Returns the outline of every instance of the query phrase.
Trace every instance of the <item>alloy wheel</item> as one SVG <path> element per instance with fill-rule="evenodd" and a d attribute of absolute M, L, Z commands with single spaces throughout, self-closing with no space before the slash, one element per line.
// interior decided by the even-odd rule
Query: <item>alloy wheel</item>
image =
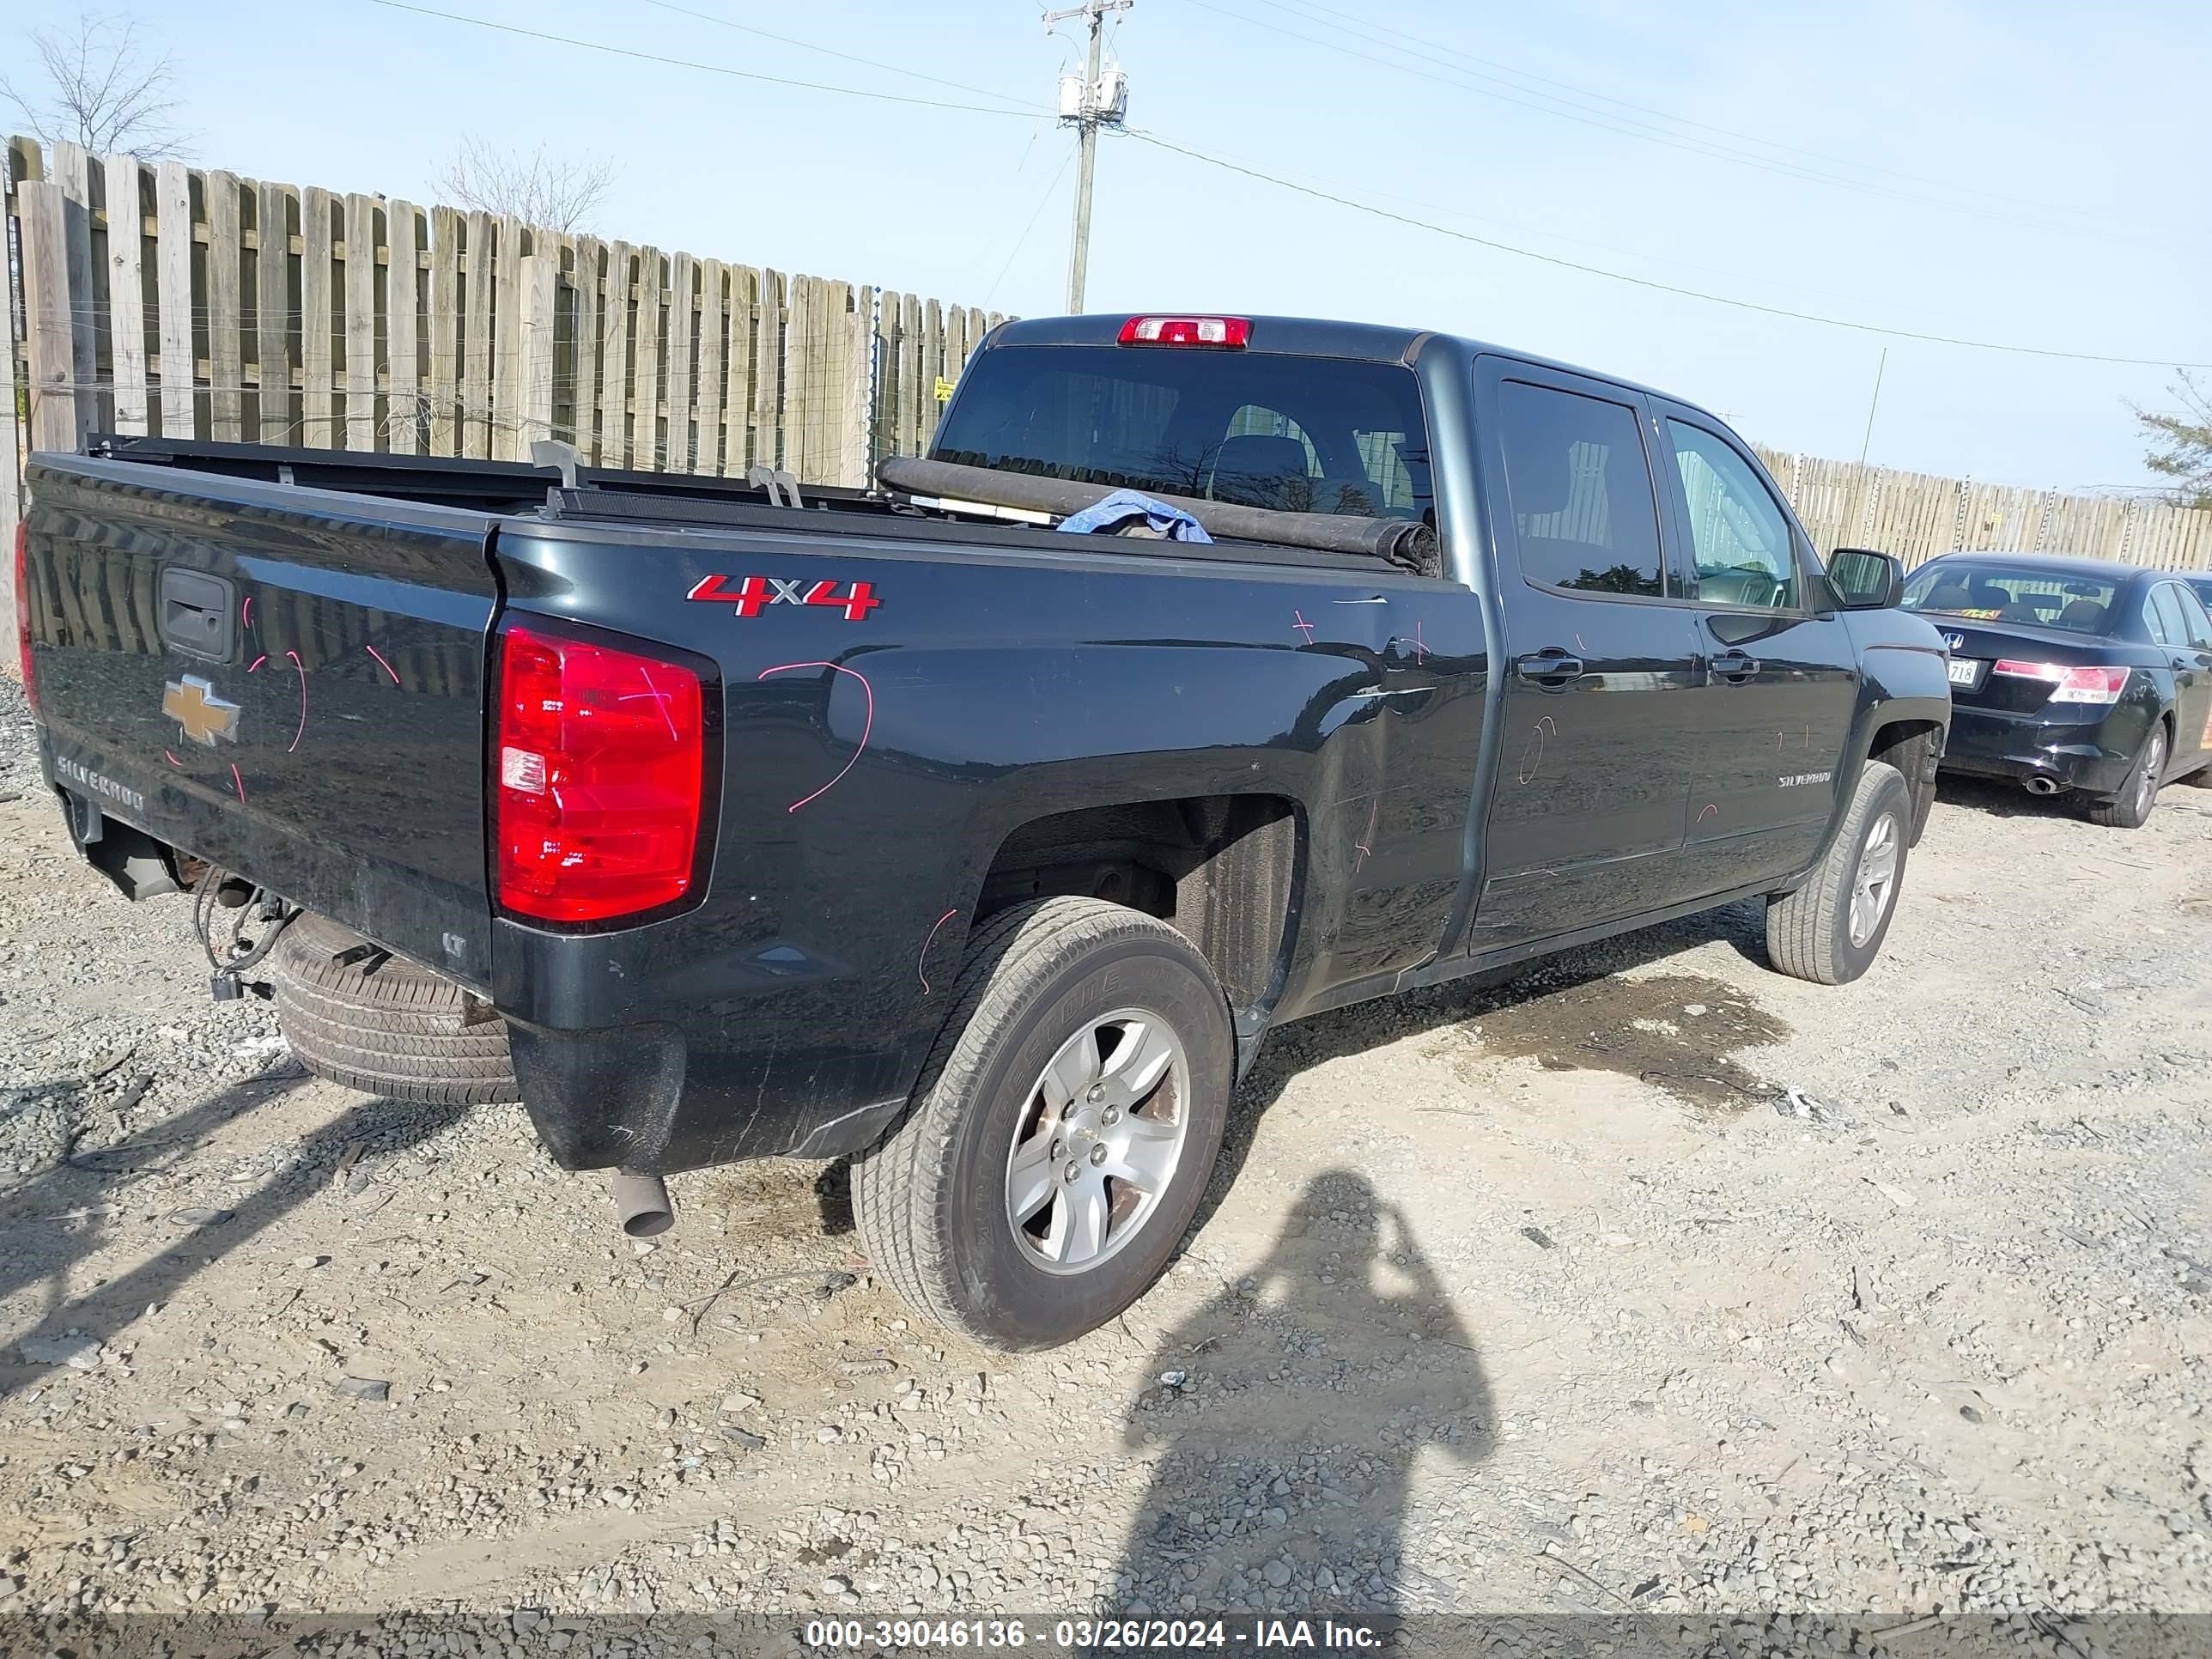
<path fill-rule="evenodd" d="M 1189 1068 L 1182 1039 L 1168 1022 L 1152 1011 L 1125 1007 L 1089 1021 L 1060 1047 L 1030 1091 L 1010 1146 L 1005 1183 L 1006 1221 L 1031 1263 L 1047 1273 L 1072 1275 L 1091 1270 L 1125 1248 L 1150 1221 L 1180 1164 L 1189 1121 L 1184 1104 Z"/>
<path fill-rule="evenodd" d="M 1894 896 L 1901 859 L 1901 836 L 1897 814 L 1886 811 L 1872 825 L 1860 856 L 1850 893 L 1848 922 L 1849 939 L 1854 949 L 1863 949 L 1879 927 Z"/>

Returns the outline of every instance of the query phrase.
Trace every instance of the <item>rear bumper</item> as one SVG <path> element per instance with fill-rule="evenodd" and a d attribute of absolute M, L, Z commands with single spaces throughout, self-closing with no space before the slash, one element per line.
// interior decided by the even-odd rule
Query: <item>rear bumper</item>
<path fill-rule="evenodd" d="M 493 918 L 467 927 L 472 941 L 492 933 L 489 978 L 462 975 L 387 922 L 406 911 L 410 890 L 370 878 L 354 863 L 352 894 L 332 902 L 280 860 L 237 860 L 226 866 L 319 911 L 486 996 L 508 1023 L 512 1058 L 526 1106 L 548 1155 L 566 1169 L 624 1168 L 658 1175 L 766 1156 L 836 1158 L 872 1146 L 905 1106 L 941 1017 L 924 981 L 894 973 L 869 977 L 842 951 L 834 957 L 813 937 L 848 937 L 855 929 L 837 916 L 817 917 L 805 935 L 753 936 L 755 920 L 704 909 L 649 926 L 597 935 L 561 935 Z M 172 844 L 118 814 L 146 804 L 109 789 L 94 797 L 75 791 L 106 778 L 82 767 L 56 795 L 80 853 L 134 899 L 176 890 Z M 212 838 L 191 849 L 224 863 L 230 849 Z M 927 921 L 908 921 L 911 937 L 927 936 Z M 47 751 L 48 778 L 60 770 Z"/>
<path fill-rule="evenodd" d="M 546 1152 L 566 1169 L 620 1167 L 659 1175 L 764 1156 L 842 1157 L 871 1146 L 904 1106 L 933 1033 L 903 1018 L 897 1001 L 842 961 L 791 937 L 730 945 L 711 910 L 643 927 L 597 935 L 557 935 L 506 921 L 495 921 L 494 1005 L 508 1021 L 511 1051 L 524 1102 Z"/>
<path fill-rule="evenodd" d="M 571 1170 L 617 1167 L 658 1175 L 763 1157 L 833 1158 L 859 1152 L 874 1143 L 907 1103 L 904 1092 L 856 1106 L 805 1087 L 804 1070 L 780 1068 L 763 1052 L 733 1055 L 668 1022 L 568 1032 L 508 1018 L 510 1049 L 524 1100 L 540 1141 L 556 1164 Z"/>
<path fill-rule="evenodd" d="M 1942 772 L 2001 779 L 2025 784 L 2040 778 L 2063 790 L 2096 795 L 2115 795 L 2122 787 L 2147 732 L 2142 711 L 2127 705 L 2116 706 L 2094 720 L 2052 720 L 2047 710 L 2022 714 L 1988 711 L 1955 704 L 1948 742 L 1939 765 Z"/>

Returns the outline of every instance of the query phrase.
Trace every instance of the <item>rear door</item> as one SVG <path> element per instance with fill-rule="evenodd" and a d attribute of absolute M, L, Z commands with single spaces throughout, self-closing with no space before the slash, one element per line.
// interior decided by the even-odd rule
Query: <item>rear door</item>
<path fill-rule="evenodd" d="M 1477 954 L 1609 921 L 1691 896 L 1681 859 L 1687 797 L 1698 766 L 1690 695 L 1698 683 L 1691 616 L 1679 599 L 1680 574 L 1668 571 L 1641 397 L 1621 387 L 1496 357 L 1484 357 L 1479 379 L 1485 496 L 1498 557 L 1506 636 L 1502 757 L 1489 812 L 1484 889 L 1469 943 Z"/>
<path fill-rule="evenodd" d="M 27 556 L 34 674 L 58 781 L 100 810 L 480 988 L 489 983 L 489 942 L 484 809 L 484 655 L 497 597 L 486 548 L 492 520 L 485 515 L 115 461 L 41 456 L 32 465 Z"/>
<path fill-rule="evenodd" d="M 1812 548 L 1756 459 L 1719 422 L 1685 406 L 1656 403 L 1661 473 L 1691 573 L 1698 662 L 1693 706 L 1701 759 L 1692 788 L 1685 859 L 1703 891 L 1716 892 L 1802 869 L 1814 859 L 1834 814 L 1861 677 L 1856 648 L 1840 617 L 1820 610 Z"/>
<path fill-rule="evenodd" d="M 2212 760 L 2212 617 L 2187 585 L 2178 581 L 2160 584 L 2154 595 L 2160 619 L 2165 626 L 2166 641 L 2176 681 L 2176 757 L 2181 771 L 2188 769 L 2192 755 L 2197 760 Z"/>

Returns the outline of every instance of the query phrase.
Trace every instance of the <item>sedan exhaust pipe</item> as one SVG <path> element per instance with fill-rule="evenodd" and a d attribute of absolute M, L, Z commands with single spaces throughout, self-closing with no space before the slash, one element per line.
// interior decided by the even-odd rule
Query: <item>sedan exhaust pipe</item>
<path fill-rule="evenodd" d="M 2061 787 L 2056 781 L 2047 776 L 2037 775 L 2029 776 L 2024 781 L 2027 792 L 2034 795 L 2046 797 L 2059 794 Z"/>
<path fill-rule="evenodd" d="M 653 1237 L 672 1229 L 675 1218 L 672 1202 L 664 1180 L 659 1176 L 618 1170 L 611 1172 L 611 1183 L 623 1232 L 633 1238 Z"/>

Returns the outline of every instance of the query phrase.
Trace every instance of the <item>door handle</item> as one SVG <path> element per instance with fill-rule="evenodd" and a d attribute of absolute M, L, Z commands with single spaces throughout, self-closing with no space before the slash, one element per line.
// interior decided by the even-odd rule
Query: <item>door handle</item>
<path fill-rule="evenodd" d="M 1708 682 L 1717 679 L 1737 683 L 1757 675 L 1761 668 L 1758 660 L 1739 653 L 1729 653 L 1709 659 L 1707 665 Z"/>
<path fill-rule="evenodd" d="M 1563 684 L 1582 676 L 1585 671 L 1583 659 L 1554 651 L 1521 657 L 1515 663 L 1516 674 L 1522 679 L 1545 684 Z"/>

